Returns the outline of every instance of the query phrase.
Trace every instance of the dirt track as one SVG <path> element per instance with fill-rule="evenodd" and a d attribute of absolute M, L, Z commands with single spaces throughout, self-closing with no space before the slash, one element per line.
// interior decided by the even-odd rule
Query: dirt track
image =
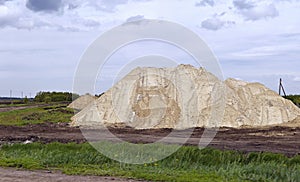
<path fill-rule="evenodd" d="M 220 149 L 225 149 L 238 150 L 246 152 L 259 151 L 265 151 L 285 154 L 291 156 L 300 153 L 300 128 L 282 127 L 270 127 L 272 128 L 250 129 L 221 128 L 209 146 Z M 0 143 L 23 142 L 27 140 L 32 141 L 37 141 L 47 143 L 55 141 L 66 143 L 69 142 L 75 142 L 79 143 L 86 142 L 86 140 L 83 136 L 79 128 L 73 128 L 64 123 L 59 124 L 45 123 L 46 124 L 30 125 L 22 127 L 10 126 L 0 126 Z M 119 138 L 133 143 L 150 143 L 156 141 L 169 134 L 172 130 L 168 129 L 148 130 L 135 130 L 130 128 L 120 129 L 111 128 L 110 131 Z M 203 128 L 196 128 L 193 133 L 185 145 L 198 145 L 200 139 L 204 130 Z M 187 131 L 182 131 L 173 136 L 170 143 L 175 143 L 187 133 Z M 114 139 L 109 136 L 104 135 L 102 139 L 114 141 Z M 102 133 L 97 130 L 88 130 L 92 133 Z"/>
<path fill-rule="evenodd" d="M 36 182 L 42 182 L 40 181 L 47 182 L 83 182 L 81 181 L 92 182 L 97 181 L 101 182 L 105 181 L 106 182 L 136 182 L 136 180 L 117 178 L 112 177 L 90 176 L 71 176 L 60 173 L 62 172 L 56 171 L 30 171 L 20 170 L 9 168 L 0 168 L 0 181 L 7 182 L 29 182 L 27 181 Z"/>
<path fill-rule="evenodd" d="M 34 104 L 34 105 L 18 106 L 12 106 L 0 107 L 0 112 L 6 112 L 10 111 L 19 110 L 31 108 L 43 107 L 47 106 L 56 105 L 54 104 Z M 65 104 L 63 101 L 62 104 Z"/>

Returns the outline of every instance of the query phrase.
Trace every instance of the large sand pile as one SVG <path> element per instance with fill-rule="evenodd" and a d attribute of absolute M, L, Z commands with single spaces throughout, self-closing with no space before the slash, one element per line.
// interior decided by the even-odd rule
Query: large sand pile
<path fill-rule="evenodd" d="M 83 109 L 93 102 L 94 101 L 96 100 L 96 97 L 89 94 L 84 94 L 86 95 L 81 96 L 75 100 L 70 104 L 66 107 L 78 110 L 82 110 Z"/>
<path fill-rule="evenodd" d="M 277 125 L 293 121 L 300 116 L 300 109 L 290 101 L 283 98 L 263 85 L 258 83 L 249 83 L 233 79 L 229 79 L 223 82 L 213 75 L 202 68 L 198 69 L 188 65 L 181 65 L 175 68 L 137 68 L 132 71 L 114 86 L 92 104 L 89 105 L 72 118 L 72 125 L 77 126 L 101 126 L 105 125 L 124 126 L 129 126 L 140 129 L 153 128 L 172 128 L 183 129 L 193 127 L 212 126 L 242 127 L 240 126 L 256 126 Z M 218 100 L 219 95 L 223 93 L 218 89 L 215 92 L 215 88 L 219 88 L 225 91 L 226 99 L 224 99 L 225 112 L 223 118 L 213 117 L 219 114 L 223 116 L 221 106 L 222 100 Z"/>

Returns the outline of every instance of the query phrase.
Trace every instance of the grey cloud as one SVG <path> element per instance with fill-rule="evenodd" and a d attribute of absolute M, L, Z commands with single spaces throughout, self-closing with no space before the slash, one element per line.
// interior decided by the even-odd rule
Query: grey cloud
<path fill-rule="evenodd" d="M 13 22 L 18 20 L 17 19 L 16 17 L 0 17 L 0 27 L 13 26 L 15 26 Z"/>
<path fill-rule="evenodd" d="M 70 3 L 68 4 L 67 5 L 68 9 L 71 10 L 75 9 L 79 7 L 79 5 L 74 4 Z"/>
<path fill-rule="evenodd" d="M 8 1 L 12 1 L 10 0 L 0 0 L 0 5 L 2 5 L 6 3 Z"/>
<path fill-rule="evenodd" d="M 225 12 L 223 12 L 218 15 L 219 16 L 223 16 L 227 13 Z"/>
<path fill-rule="evenodd" d="M 257 5 L 250 1 L 246 0 L 234 0 L 233 2 L 234 6 L 237 10 L 237 12 L 244 16 L 245 20 L 250 20 L 254 21 L 266 18 L 273 18 L 278 16 L 279 14 L 279 13 L 274 4 L 264 5 Z"/>
<path fill-rule="evenodd" d="M 234 0 L 233 3 L 235 7 L 241 10 L 254 8 L 255 7 L 253 3 L 246 0 Z"/>
<path fill-rule="evenodd" d="M 225 24 L 225 22 L 220 20 L 221 19 L 215 18 L 212 18 L 204 20 L 201 24 L 201 27 L 209 30 L 213 30 L 215 31 L 221 29 Z"/>
<path fill-rule="evenodd" d="M 276 7 L 272 4 L 266 6 L 253 8 L 245 11 L 240 12 L 245 16 L 246 20 L 253 20 L 253 21 L 265 18 L 273 18 L 278 16 L 279 14 L 278 9 L 277 11 Z"/>
<path fill-rule="evenodd" d="M 2 16 L 0 16 L 0 27 L 4 27 L 11 26 L 13 27 L 16 26 L 20 18 L 20 16 L 17 12 L 13 11 L 12 11 L 7 7 L 5 6 L 1 6 L 0 12 L 2 9 L 3 11 L 4 12 Z"/>
<path fill-rule="evenodd" d="M 215 3 L 214 0 L 202 0 L 202 1 L 195 4 L 195 6 L 209 6 L 207 5 L 211 6 L 214 6 Z"/>
<path fill-rule="evenodd" d="M 0 7 L 3 12 L 0 16 L 0 27 L 13 27 L 19 29 L 32 29 L 40 27 L 48 27 L 56 29 L 60 31 L 72 31 L 89 30 L 100 26 L 100 19 L 96 15 L 92 17 L 85 17 L 71 10 L 77 9 L 79 10 L 87 8 L 92 8 L 96 13 L 100 14 L 104 12 L 113 13 L 119 5 L 126 4 L 129 0 L 97 0 L 99 1 L 91 0 L 26 0 L 25 3 L 26 8 L 24 8 L 24 4 L 22 4 L 16 0 L 0 0 Z M 56 18 L 52 19 L 49 17 L 42 17 L 45 15 L 35 12 L 44 12 L 49 13 L 58 12 L 60 13 L 55 13 Z M 67 23 L 66 23 L 65 19 L 68 19 Z M 52 21 L 55 19 L 57 21 Z"/>
<path fill-rule="evenodd" d="M 52 25 L 48 22 L 47 21 L 45 22 L 42 20 L 34 19 L 36 18 L 26 15 L 22 14 L 23 12 L 18 10 L 18 8 L 12 9 L 8 7 L 5 6 L 3 7 L 7 9 L 7 11 L 4 16 L 0 16 L 0 28 L 3 27 L 12 27 L 18 29 L 26 29 L 30 30 L 37 27 L 48 26 L 48 27 Z"/>
<path fill-rule="evenodd" d="M 130 17 L 125 21 L 127 22 L 131 22 L 140 20 L 144 19 L 144 16 L 142 15 L 137 15 L 135 16 Z"/>
<path fill-rule="evenodd" d="M 47 12 L 59 11 L 62 6 L 63 5 L 62 0 L 28 0 L 26 3 L 26 7 L 31 10 L 34 11 L 38 12 L 42 11 Z"/>
<path fill-rule="evenodd" d="M 205 20 L 201 23 L 201 27 L 205 29 L 211 30 L 215 31 L 227 26 L 235 25 L 235 22 L 233 21 L 223 21 L 216 17 L 212 18 L 210 18 Z"/>

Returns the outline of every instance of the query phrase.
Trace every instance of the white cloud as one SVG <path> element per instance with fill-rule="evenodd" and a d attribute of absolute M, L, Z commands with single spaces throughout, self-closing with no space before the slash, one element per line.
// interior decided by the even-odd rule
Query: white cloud
<path fill-rule="evenodd" d="M 293 80 L 297 82 L 300 82 L 300 75 L 299 77 L 295 77 Z"/>

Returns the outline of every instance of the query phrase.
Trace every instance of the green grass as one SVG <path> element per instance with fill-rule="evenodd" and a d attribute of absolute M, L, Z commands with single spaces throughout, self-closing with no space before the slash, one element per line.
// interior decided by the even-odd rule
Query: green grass
<path fill-rule="evenodd" d="M 76 144 L 72 143 L 68 144 L 54 143 L 47 144 L 34 143 L 26 145 L 22 144 L 3 145 L 0 150 L 0 166 L 30 169 L 56 169 L 61 170 L 67 174 L 114 176 L 157 181 L 299 181 L 300 177 L 300 156 L 289 158 L 281 154 L 263 153 L 254 153 L 244 154 L 234 151 L 222 151 L 208 148 L 200 150 L 196 147 L 186 146 L 181 148 L 174 154 L 158 162 L 138 165 L 120 163 L 110 159 L 101 154 L 88 144 Z M 112 143 L 104 142 L 103 147 L 111 147 Z M 164 147 L 163 145 L 158 144 L 157 149 Z"/>
<path fill-rule="evenodd" d="M 69 122 L 71 118 L 74 114 L 73 110 L 65 107 L 65 105 L 59 104 L 60 105 L 56 105 L 45 107 L 30 108 L 26 109 L 3 112 L 0 113 L 0 125 L 11 125 L 20 126 L 30 124 L 36 124 L 46 122 L 56 122 L 54 123 L 63 122 Z"/>

